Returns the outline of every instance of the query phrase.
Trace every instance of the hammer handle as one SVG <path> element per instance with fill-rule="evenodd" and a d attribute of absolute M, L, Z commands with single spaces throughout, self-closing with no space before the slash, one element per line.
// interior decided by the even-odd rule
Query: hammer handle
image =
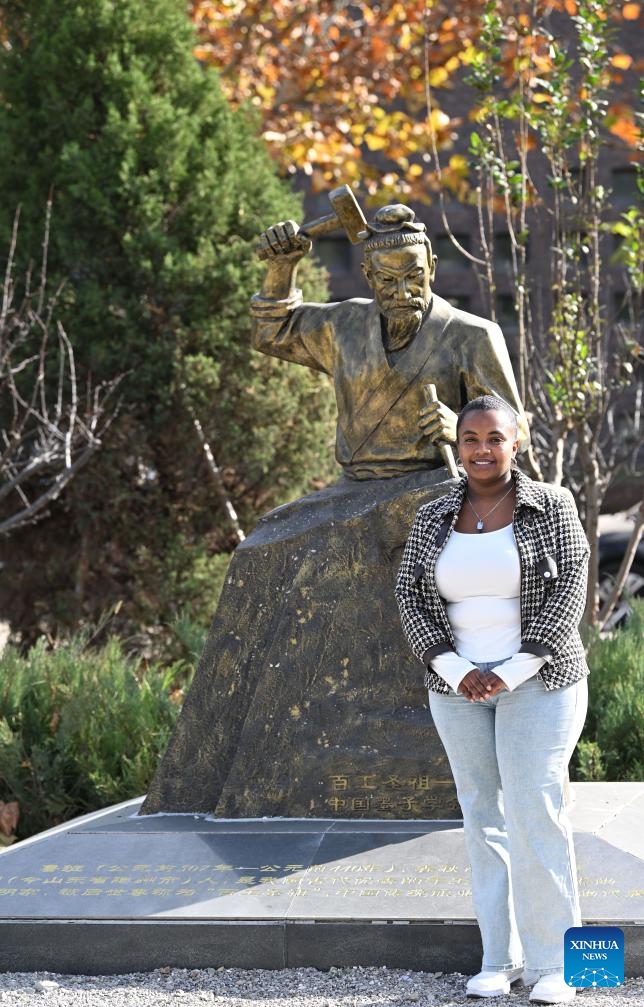
<path fill-rule="evenodd" d="M 452 478 L 459 478 L 459 474 L 457 469 L 453 451 L 451 445 L 445 442 L 439 442 L 438 444 L 444 461 L 449 473 Z M 437 392 L 435 384 L 429 383 L 424 386 L 424 391 L 427 403 L 438 402 Z"/>
<path fill-rule="evenodd" d="M 340 229 L 342 225 L 336 213 L 331 213 L 310 221 L 304 222 L 299 229 L 299 233 L 303 233 L 307 236 L 312 237 L 331 232 Z"/>

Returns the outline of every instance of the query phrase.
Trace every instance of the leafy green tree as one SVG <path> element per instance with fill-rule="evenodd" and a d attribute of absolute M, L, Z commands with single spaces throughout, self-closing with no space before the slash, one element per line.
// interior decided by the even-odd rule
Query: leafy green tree
<path fill-rule="evenodd" d="M 171 589 L 191 580 L 190 569 L 228 545 L 224 514 L 219 514 L 194 428 L 192 409 L 199 416 L 244 526 L 253 521 L 259 511 L 311 487 L 313 477 L 326 478 L 334 468 L 329 448 L 332 399 L 325 379 L 300 368 L 288 368 L 250 351 L 247 299 L 260 286 L 261 267 L 252 250 L 260 229 L 276 219 L 299 216 L 299 201 L 276 175 L 248 111 L 231 109 L 221 92 L 216 72 L 193 58 L 194 32 L 182 0 L 162 0 L 152 5 L 129 0 L 11 0 L 0 4 L 4 44 L 0 52 L 0 245 L 7 245 L 16 205 L 21 204 L 21 251 L 37 257 L 48 198 L 54 199 L 47 270 L 51 284 L 65 283 L 58 301 L 61 319 L 75 347 L 77 364 L 99 382 L 124 371 L 122 410 L 99 464 L 80 478 L 45 529 L 13 540 L 14 595 L 22 583 L 46 609 L 50 604 L 46 575 L 57 595 L 55 618 L 73 620 L 125 597 L 124 611 L 136 620 L 168 617 L 191 598 L 170 598 Z M 321 273 L 309 267 L 307 296 L 325 297 Z"/>
<path fill-rule="evenodd" d="M 591 548 L 586 618 L 591 624 L 598 618 L 598 521 L 602 502 L 614 475 L 641 467 L 639 412 L 630 405 L 641 398 L 643 377 L 641 368 L 642 226 L 641 199 L 618 217 L 601 171 L 600 152 L 611 133 L 630 147 L 642 143 L 636 121 L 624 119 L 616 130 L 612 69 L 631 59 L 616 48 L 611 0 L 576 0 L 567 38 L 559 29 L 566 22 L 544 13 L 532 23 L 521 13 L 504 19 L 495 0 L 486 0 L 482 16 L 478 52 L 470 63 L 469 80 L 478 93 L 470 142 L 479 222 L 480 256 L 474 259 L 489 296 L 489 313 L 494 318 L 497 281 L 504 266 L 496 252 L 499 235 L 506 237 L 510 248 L 518 339 L 518 382 L 522 398 L 532 416 L 533 474 L 570 486 L 578 500 Z M 614 265 L 614 245 L 608 236 L 612 233 L 622 238 L 624 304 L 616 310 L 609 266 Z M 548 251 L 547 282 L 533 269 L 531 239 L 540 237 Z"/>

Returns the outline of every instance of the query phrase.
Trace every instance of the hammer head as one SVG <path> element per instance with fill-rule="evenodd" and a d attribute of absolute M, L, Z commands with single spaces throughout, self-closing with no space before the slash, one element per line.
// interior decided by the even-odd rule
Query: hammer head
<path fill-rule="evenodd" d="M 361 209 L 349 185 L 343 185 L 329 192 L 329 198 L 336 216 L 340 224 L 353 244 L 357 244 L 364 240 L 367 230 L 367 222 Z"/>
<path fill-rule="evenodd" d="M 262 235 L 261 239 L 262 243 L 258 252 L 260 258 L 268 259 L 281 254 L 290 254 L 298 250 L 297 241 L 300 235 L 313 238 L 343 228 L 353 245 L 362 242 L 368 234 L 368 225 L 351 189 L 347 184 L 330 191 L 329 196 L 334 212 L 305 223 L 298 229 L 296 224 L 290 221 L 277 224 Z"/>

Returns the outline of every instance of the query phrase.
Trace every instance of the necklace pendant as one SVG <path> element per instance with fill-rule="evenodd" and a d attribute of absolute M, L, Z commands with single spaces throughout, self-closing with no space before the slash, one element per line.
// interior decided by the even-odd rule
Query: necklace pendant
<path fill-rule="evenodd" d="M 476 524 L 476 528 L 477 532 L 481 533 L 484 529 L 484 525 L 483 520 L 479 519 Z"/>

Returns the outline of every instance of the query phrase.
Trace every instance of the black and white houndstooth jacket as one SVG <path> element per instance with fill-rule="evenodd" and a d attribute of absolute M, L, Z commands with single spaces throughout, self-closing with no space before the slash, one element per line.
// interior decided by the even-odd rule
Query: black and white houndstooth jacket
<path fill-rule="evenodd" d="M 571 495 L 567 490 L 531 480 L 519 471 L 515 471 L 516 501 L 513 525 L 521 565 L 521 594 L 522 650 L 548 659 L 538 673 L 548 691 L 570 684 L 589 674 L 578 628 L 585 606 L 589 547 Z M 416 516 L 404 553 L 396 584 L 396 594 L 405 635 L 413 652 L 427 668 L 425 683 L 430 690 L 446 694 L 451 690 L 446 682 L 428 666 L 431 658 L 456 649 L 444 603 L 437 590 L 434 574 L 437 559 L 452 531 L 465 496 L 467 481 L 464 476 L 448 494 L 421 507 Z"/>

